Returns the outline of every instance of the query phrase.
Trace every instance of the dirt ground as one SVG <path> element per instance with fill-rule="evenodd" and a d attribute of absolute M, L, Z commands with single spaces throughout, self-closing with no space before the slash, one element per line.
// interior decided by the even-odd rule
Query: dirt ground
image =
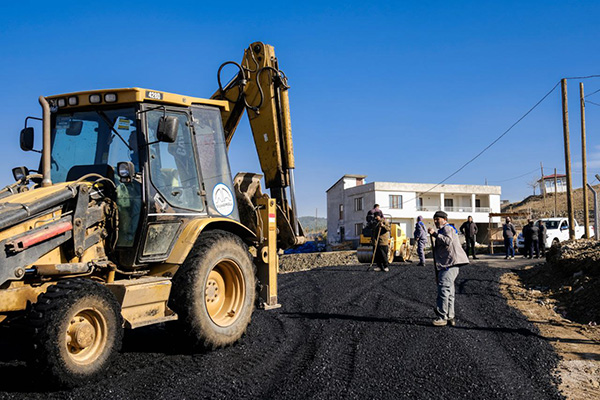
<path fill-rule="evenodd" d="M 598 298 L 600 294 L 597 289 L 598 277 L 594 275 L 596 266 L 590 261 L 597 258 L 597 242 L 589 241 L 579 241 L 564 244 L 559 248 L 553 249 L 548 258 L 548 262 L 542 262 L 502 275 L 500 282 L 501 291 L 508 301 L 509 305 L 518 309 L 539 329 L 541 335 L 552 344 L 561 358 L 556 370 L 561 382 L 559 388 L 568 399 L 576 399 L 591 400 L 600 398 L 600 328 L 597 323 L 599 309 Z"/>

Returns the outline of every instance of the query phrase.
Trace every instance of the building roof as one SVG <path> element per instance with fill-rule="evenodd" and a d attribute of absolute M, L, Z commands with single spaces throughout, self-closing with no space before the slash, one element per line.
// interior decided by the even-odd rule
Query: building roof
<path fill-rule="evenodd" d="M 567 176 L 564 174 L 551 174 L 553 175 L 549 175 L 543 176 L 544 181 L 545 180 L 552 179 L 554 179 L 556 175 L 556 178 L 563 178 Z M 539 181 L 542 180 L 542 178 L 537 180 Z"/>
<path fill-rule="evenodd" d="M 345 178 L 349 178 L 364 179 L 368 176 L 364 175 L 348 174 L 347 174 L 345 174 L 339 179 L 328 189 L 325 191 L 327 192 L 337 185 L 337 184 Z"/>

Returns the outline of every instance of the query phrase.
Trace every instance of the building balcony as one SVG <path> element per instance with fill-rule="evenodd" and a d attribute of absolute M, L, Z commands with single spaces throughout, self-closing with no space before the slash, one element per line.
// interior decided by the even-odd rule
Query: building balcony
<path fill-rule="evenodd" d="M 445 212 L 460 212 L 469 213 L 473 212 L 480 213 L 487 213 L 491 212 L 491 207 L 476 207 L 474 212 L 472 207 L 468 206 L 464 207 L 447 207 L 449 206 L 443 208 Z M 427 211 L 434 212 L 439 210 L 442 208 L 439 206 L 433 206 L 417 206 L 417 211 Z"/>

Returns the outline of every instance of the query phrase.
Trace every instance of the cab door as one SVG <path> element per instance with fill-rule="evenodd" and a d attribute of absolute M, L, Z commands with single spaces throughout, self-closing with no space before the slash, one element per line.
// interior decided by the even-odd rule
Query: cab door
<path fill-rule="evenodd" d="M 201 176 L 191 128 L 191 118 L 186 109 L 168 108 L 155 109 L 145 112 L 147 139 L 147 175 L 149 182 L 146 189 L 148 207 L 143 239 L 138 251 L 138 259 L 139 263 L 162 261 L 168 257 L 181 230 L 187 221 L 207 215 L 205 200 L 201 184 Z M 164 116 L 171 116 L 177 118 L 177 137 L 174 143 L 159 142 L 156 134 L 160 119 Z"/>

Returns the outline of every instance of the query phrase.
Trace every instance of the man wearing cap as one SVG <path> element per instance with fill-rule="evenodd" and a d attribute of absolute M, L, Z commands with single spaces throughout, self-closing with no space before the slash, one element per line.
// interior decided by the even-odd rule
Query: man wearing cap
<path fill-rule="evenodd" d="M 417 253 L 419 257 L 419 264 L 416 266 L 425 266 L 425 252 L 424 250 L 427 244 L 428 238 L 427 234 L 427 230 L 423 222 L 423 216 L 417 216 L 417 222 L 415 226 L 414 234 L 414 238 L 417 244 Z"/>
<path fill-rule="evenodd" d="M 437 211 L 434 215 L 434 221 L 438 231 L 430 227 L 428 231 L 435 239 L 433 255 L 436 263 L 437 273 L 437 299 L 435 311 L 438 317 L 433 321 L 433 326 L 438 326 L 455 325 L 454 301 L 455 299 L 455 280 L 458 275 L 460 266 L 468 264 L 469 260 L 461 245 L 457 232 L 453 227 L 447 224 L 447 214 L 442 211 Z"/>

